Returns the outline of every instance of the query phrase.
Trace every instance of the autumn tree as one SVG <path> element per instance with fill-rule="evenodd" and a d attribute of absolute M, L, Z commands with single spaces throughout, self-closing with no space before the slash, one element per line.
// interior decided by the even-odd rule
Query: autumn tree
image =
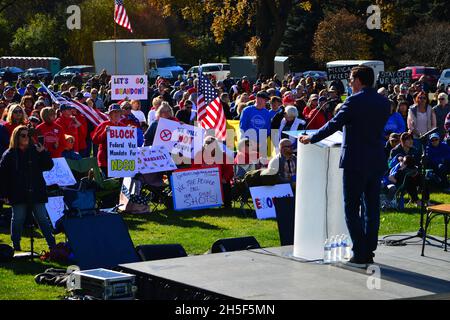
<path fill-rule="evenodd" d="M 315 34 L 312 55 L 316 62 L 323 64 L 329 61 L 336 60 L 368 59 L 371 58 L 370 46 L 372 39 L 364 32 L 367 28 L 364 20 L 356 15 L 350 14 L 345 8 L 335 13 L 331 12 L 327 13 L 323 21 L 319 25 Z"/>
<path fill-rule="evenodd" d="M 397 46 L 400 63 L 404 65 L 422 65 L 436 67 L 439 69 L 444 69 L 450 65 L 450 51 L 448 47 L 448 39 L 450 39 L 450 23 L 446 22 L 435 22 L 433 23 L 420 25 L 407 31 L 403 37 L 402 37 Z"/>
<path fill-rule="evenodd" d="M 203 21 L 205 15 L 211 17 L 210 28 L 217 43 L 222 43 L 227 34 L 234 32 L 242 32 L 250 29 L 252 37 L 248 40 L 253 47 L 250 51 L 254 50 L 257 57 L 258 72 L 264 75 L 272 75 L 274 58 L 283 38 L 289 16 L 295 3 L 309 3 L 309 1 L 279 0 L 206 0 L 202 1 L 192 0 L 148 0 L 153 4 L 160 7 L 166 16 L 177 14 L 182 16 L 184 20 L 195 21 Z"/>

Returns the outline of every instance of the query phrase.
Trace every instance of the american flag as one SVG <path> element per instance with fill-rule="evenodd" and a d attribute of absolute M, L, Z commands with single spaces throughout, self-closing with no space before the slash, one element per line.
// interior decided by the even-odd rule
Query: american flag
<path fill-rule="evenodd" d="M 123 3 L 123 0 L 115 0 L 115 8 L 114 19 L 116 23 L 123 27 L 127 29 L 132 33 L 133 31 L 131 27 L 131 25 Z"/>
<path fill-rule="evenodd" d="M 216 138 L 223 141 L 226 139 L 226 120 L 221 102 L 214 87 L 206 76 L 204 76 L 200 69 L 199 74 L 198 96 L 197 100 L 198 118 L 201 127 L 207 129 L 215 129 Z"/>
<path fill-rule="evenodd" d="M 60 105 L 64 104 L 66 105 L 70 105 L 75 108 L 91 122 L 94 126 L 98 126 L 102 122 L 109 120 L 108 116 L 97 109 L 93 109 L 75 100 L 69 99 L 60 95 L 56 95 L 52 92 L 41 82 L 41 86 L 47 91 L 51 98 L 53 102 Z"/>

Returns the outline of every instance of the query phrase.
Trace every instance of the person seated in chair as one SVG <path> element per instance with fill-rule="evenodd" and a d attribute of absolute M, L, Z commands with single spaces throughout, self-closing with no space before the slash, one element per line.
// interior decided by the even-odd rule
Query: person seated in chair
<path fill-rule="evenodd" d="M 420 162 L 420 154 L 418 150 L 413 146 L 413 138 L 411 134 L 407 132 L 401 134 L 400 139 L 400 144 L 391 150 L 390 156 L 388 161 L 389 165 L 389 168 L 393 168 L 397 164 L 399 163 L 400 157 L 404 157 L 408 155 L 412 156 L 415 161 L 415 165 L 418 165 Z"/>
<path fill-rule="evenodd" d="M 297 159 L 293 151 L 292 144 L 290 140 L 286 138 L 281 140 L 279 144 L 279 152 L 269 163 L 267 168 L 261 172 L 261 176 L 265 176 L 276 175 L 278 176 L 279 183 L 290 183 L 294 190 L 295 190 L 296 171 Z"/>
<path fill-rule="evenodd" d="M 424 185 L 422 176 L 419 172 L 414 159 L 411 155 L 407 155 L 399 158 L 399 162 L 391 171 L 389 177 L 389 181 L 395 184 L 397 190 L 403 186 L 411 198 L 411 202 L 416 203 L 418 207 L 422 206 L 418 196 L 418 188 L 423 188 L 423 200 L 429 200 L 429 195 L 427 189 Z"/>
<path fill-rule="evenodd" d="M 74 137 L 70 135 L 65 135 L 65 148 L 63 152 L 62 151 L 62 156 L 67 159 L 74 160 L 81 160 L 82 158 L 82 156 L 78 153 L 76 153 L 73 149 L 75 141 Z"/>
<path fill-rule="evenodd" d="M 435 133 L 430 136 L 430 142 L 426 149 L 427 159 L 426 167 L 433 170 L 436 175 L 440 181 L 440 186 L 444 188 L 448 188 L 449 184 L 446 176 L 450 173 L 450 146 L 440 141 L 440 135 L 437 133 Z"/>

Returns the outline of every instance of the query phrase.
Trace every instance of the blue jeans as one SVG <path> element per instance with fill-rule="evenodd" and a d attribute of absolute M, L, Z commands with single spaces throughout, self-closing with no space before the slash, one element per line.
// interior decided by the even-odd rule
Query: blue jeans
<path fill-rule="evenodd" d="M 20 243 L 23 226 L 27 216 L 27 205 L 24 204 L 12 205 L 11 233 L 11 239 L 15 248 L 20 248 Z M 39 203 L 32 205 L 33 214 L 36 219 L 50 249 L 56 245 L 55 239 L 52 233 L 52 226 L 45 207 L 45 204 Z"/>

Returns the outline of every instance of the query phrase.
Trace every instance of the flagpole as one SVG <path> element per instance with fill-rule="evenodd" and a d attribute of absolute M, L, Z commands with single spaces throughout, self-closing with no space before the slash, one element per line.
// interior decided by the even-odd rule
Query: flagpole
<path fill-rule="evenodd" d="M 114 24 L 114 75 L 117 75 L 117 41 L 116 26 L 117 24 L 115 20 L 115 13 L 114 14 L 114 20 L 113 18 Z M 115 12 L 115 10 L 113 11 Z"/>

